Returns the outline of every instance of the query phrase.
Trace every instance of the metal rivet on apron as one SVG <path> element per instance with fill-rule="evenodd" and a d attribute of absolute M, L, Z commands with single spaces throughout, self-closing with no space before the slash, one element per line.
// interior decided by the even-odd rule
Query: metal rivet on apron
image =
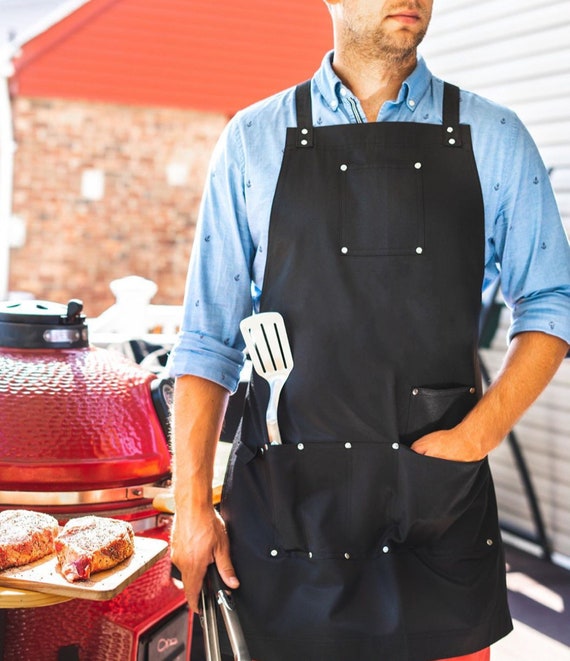
<path fill-rule="evenodd" d="M 421 169 L 422 165 L 422 163 L 420 162 L 416 162 L 414 165 L 415 169 Z"/>
<path fill-rule="evenodd" d="M 450 138 L 448 141 L 448 142 L 450 145 L 454 145 L 456 142 L 457 141 L 453 138 Z"/>
<path fill-rule="evenodd" d="M 348 167 L 346 164 L 341 164 L 340 166 L 340 170 L 344 172 L 345 171 L 349 168 Z"/>
<path fill-rule="evenodd" d="M 398 450 L 399 448 L 399 443 L 396 442 L 392 444 L 392 448 L 395 450 Z"/>
<path fill-rule="evenodd" d="M 344 556 L 346 560 L 347 558 L 347 560 L 351 558 L 349 557 L 351 557 L 349 553 L 345 553 Z"/>
<path fill-rule="evenodd" d="M 345 444 L 345 448 L 347 449 L 351 449 L 352 448 L 352 444 L 350 442 L 346 442 Z"/>
<path fill-rule="evenodd" d="M 312 552 L 308 552 L 308 557 L 311 559 L 313 556 Z"/>
<path fill-rule="evenodd" d="M 417 247 L 416 249 L 416 253 L 418 254 L 422 254 L 423 252 L 423 248 L 421 247 Z"/>
<path fill-rule="evenodd" d="M 272 557 L 276 557 L 278 554 L 278 550 L 274 549 L 273 548 L 270 552 L 270 554 Z"/>
<path fill-rule="evenodd" d="M 299 443 L 298 445 L 297 443 L 297 449 L 301 451 L 304 450 L 304 445 L 303 443 Z"/>
<path fill-rule="evenodd" d="M 348 248 L 346 247 L 342 247 L 341 249 L 341 253 L 343 254 L 347 254 L 348 252 Z"/>
<path fill-rule="evenodd" d="M 476 390 L 474 387 L 472 387 L 469 389 L 469 393 L 471 394 L 475 394 Z"/>
<path fill-rule="evenodd" d="M 454 130 L 454 128 L 450 126 L 451 127 L 447 127 L 447 131 L 448 133 L 452 133 Z"/>
<path fill-rule="evenodd" d="M 308 142 L 306 139 L 302 139 L 301 141 L 301 145 L 304 146 L 305 146 L 309 143 Z"/>
<path fill-rule="evenodd" d="M 303 128 L 302 130 L 301 128 L 301 132 L 303 135 L 307 135 L 308 134 L 308 130 L 307 128 Z"/>
<path fill-rule="evenodd" d="M 414 388 L 412 391 L 412 395 L 415 396 L 417 396 L 419 394 L 419 390 L 418 388 Z"/>
<path fill-rule="evenodd" d="M 494 542 L 493 541 L 492 539 L 487 539 L 486 542 L 488 546 L 492 546 Z"/>
<path fill-rule="evenodd" d="M 389 553 L 390 549 L 389 546 L 385 545 L 382 549 L 382 552 L 386 554 Z"/>

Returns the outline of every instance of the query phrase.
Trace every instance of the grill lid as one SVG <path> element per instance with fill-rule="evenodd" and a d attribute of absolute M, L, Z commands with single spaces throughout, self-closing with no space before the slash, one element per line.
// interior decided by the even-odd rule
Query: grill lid
<path fill-rule="evenodd" d="M 150 386 L 157 376 L 135 363 L 113 352 L 89 346 L 81 301 L 73 300 L 66 305 L 37 301 L 0 304 L 0 487 L 10 491 L 61 492 L 108 489 L 151 483 L 166 476 L 170 470 L 170 455 L 165 436 L 152 401 Z"/>
<path fill-rule="evenodd" d="M 72 299 L 66 305 L 40 300 L 0 303 L 0 347 L 27 349 L 71 349 L 88 347 L 88 333 L 85 317 L 82 313 L 83 303 L 77 299 Z"/>

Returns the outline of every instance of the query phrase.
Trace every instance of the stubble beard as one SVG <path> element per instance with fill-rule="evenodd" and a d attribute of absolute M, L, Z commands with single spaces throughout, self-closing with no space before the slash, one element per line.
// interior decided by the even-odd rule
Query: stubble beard
<path fill-rule="evenodd" d="M 374 29 L 364 30 L 359 26 L 349 24 L 345 25 L 344 44 L 354 52 L 358 52 L 361 59 L 372 61 L 380 60 L 395 66 L 399 66 L 415 59 L 418 47 L 423 40 L 427 32 L 429 20 L 425 22 L 425 27 L 418 31 L 414 31 L 403 28 L 396 31 L 390 31 L 381 26 Z"/>
<path fill-rule="evenodd" d="M 370 61 L 381 60 L 394 65 L 401 65 L 416 57 L 417 49 L 426 34 L 426 29 L 421 32 L 396 35 L 380 30 L 372 34 L 365 35 L 348 32 L 346 43 L 350 47 L 359 52 L 361 58 Z"/>

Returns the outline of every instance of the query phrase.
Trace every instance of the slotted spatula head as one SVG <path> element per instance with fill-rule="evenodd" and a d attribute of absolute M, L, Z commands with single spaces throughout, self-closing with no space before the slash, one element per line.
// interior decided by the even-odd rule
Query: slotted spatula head
<path fill-rule="evenodd" d="M 293 359 L 283 318 L 278 312 L 264 312 L 256 314 L 244 319 L 240 323 L 240 327 L 253 367 L 258 374 L 269 382 L 270 390 L 270 396 L 266 416 L 269 439 L 271 444 L 281 444 L 281 439 L 277 422 L 277 410 L 280 393 L 284 383 L 293 367 Z"/>
<path fill-rule="evenodd" d="M 241 320 L 240 329 L 244 338 L 248 352 L 254 368 L 259 375 L 267 379 L 274 375 L 288 375 L 293 366 L 293 360 L 283 318 L 278 312 L 262 312 Z"/>

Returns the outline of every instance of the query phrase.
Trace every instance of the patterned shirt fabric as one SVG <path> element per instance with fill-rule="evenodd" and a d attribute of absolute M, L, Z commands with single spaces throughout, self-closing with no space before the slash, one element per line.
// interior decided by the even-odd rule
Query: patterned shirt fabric
<path fill-rule="evenodd" d="M 215 382 L 235 392 L 244 362 L 244 343 L 239 330 L 239 321 L 257 309 L 263 285 L 271 207 L 281 164 L 287 127 L 296 126 L 295 89 L 291 88 L 242 110 L 228 123 L 213 153 L 201 207 L 189 268 L 181 330 L 167 366 L 172 376 L 192 374 Z M 482 288 L 483 297 L 500 276 L 503 298 L 513 314 L 508 338 L 525 331 L 542 331 L 570 341 L 570 249 L 546 170 L 535 143 L 515 113 L 475 94 L 461 90 L 461 123 L 471 125 L 473 147 L 483 194 L 485 217 L 485 273 Z M 377 122 L 413 122 L 442 124 L 443 81 L 432 75 L 422 57 L 402 86 L 396 100 L 382 104 Z M 332 70 L 332 53 L 327 53 L 311 84 L 314 123 L 316 127 L 367 121 L 360 104 Z"/>

